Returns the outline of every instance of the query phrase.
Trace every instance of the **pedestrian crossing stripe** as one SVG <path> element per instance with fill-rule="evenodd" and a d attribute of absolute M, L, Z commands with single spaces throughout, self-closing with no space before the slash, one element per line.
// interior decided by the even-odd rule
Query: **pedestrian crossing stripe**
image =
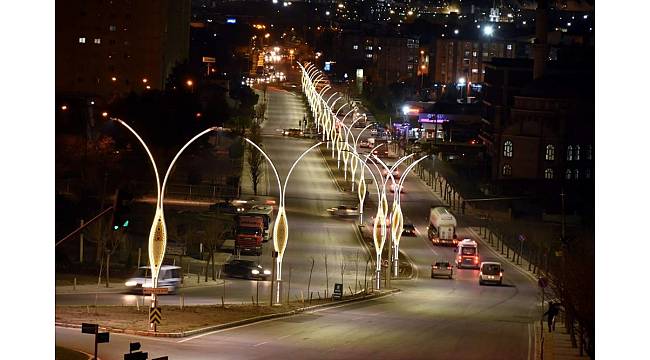
<path fill-rule="evenodd" d="M 149 315 L 149 317 L 150 323 L 155 324 L 160 324 L 162 319 L 161 309 L 158 307 L 154 307 L 156 308 L 150 308 Z"/>

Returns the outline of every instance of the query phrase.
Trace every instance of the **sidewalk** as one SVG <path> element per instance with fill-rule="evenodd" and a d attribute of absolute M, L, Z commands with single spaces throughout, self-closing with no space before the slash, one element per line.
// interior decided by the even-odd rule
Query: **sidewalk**
<path fill-rule="evenodd" d="M 580 359 L 589 358 L 586 354 L 580 358 L 579 353 L 579 349 L 571 346 L 570 336 L 564 326 L 564 322 L 557 318 L 556 325 L 556 330 L 550 333 L 545 322 L 543 330 L 539 321 L 535 321 L 536 347 L 535 359 L 541 360 L 566 359 Z M 519 269 L 522 273 L 533 281 L 537 281 L 538 272 L 536 267 L 523 258 L 516 256 L 516 253 L 501 242 L 486 229 L 482 233 L 480 228 L 469 228 L 483 245 L 487 246 L 499 257 L 504 261 L 508 262 Z"/>

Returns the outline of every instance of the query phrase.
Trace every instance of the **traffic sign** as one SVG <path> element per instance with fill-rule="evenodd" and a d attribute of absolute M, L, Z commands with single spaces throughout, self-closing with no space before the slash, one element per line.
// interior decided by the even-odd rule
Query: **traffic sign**
<path fill-rule="evenodd" d="M 158 307 L 152 307 L 154 308 L 150 308 L 149 315 L 149 317 L 150 323 L 157 324 L 157 325 L 161 323 L 162 318 L 161 309 Z"/>
<path fill-rule="evenodd" d="M 548 285 L 548 280 L 544 277 L 540 277 L 538 280 L 538 286 L 541 288 L 546 288 Z"/>
<path fill-rule="evenodd" d="M 169 290 L 167 289 L 169 288 L 143 288 L 143 293 L 146 294 L 167 294 Z"/>
<path fill-rule="evenodd" d="M 335 283 L 334 287 L 333 298 L 333 299 L 340 300 L 342 297 L 343 289 L 343 285 L 339 283 Z"/>
<path fill-rule="evenodd" d="M 98 330 L 98 324 L 82 323 L 82 333 L 91 334 L 96 334 Z"/>
<path fill-rule="evenodd" d="M 105 332 L 101 333 L 97 333 L 96 336 L 96 342 L 99 343 L 108 343 L 109 341 L 109 332 Z"/>
<path fill-rule="evenodd" d="M 131 352 L 139 350 L 141 348 L 141 344 L 138 342 L 131 342 L 129 346 L 129 351 Z"/>
<path fill-rule="evenodd" d="M 146 352 L 133 352 L 135 353 L 124 354 L 124 360 L 147 360 L 148 358 L 148 353 Z"/>

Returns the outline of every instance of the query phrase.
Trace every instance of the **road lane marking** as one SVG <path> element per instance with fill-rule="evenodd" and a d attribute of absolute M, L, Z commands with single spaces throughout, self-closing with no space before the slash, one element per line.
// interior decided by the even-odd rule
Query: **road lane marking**
<path fill-rule="evenodd" d="M 531 360 L 531 325 L 529 322 L 528 327 L 528 354 L 527 359 Z"/>
<path fill-rule="evenodd" d="M 270 341 L 267 341 L 263 342 L 253 345 L 255 347 L 256 347 L 260 346 L 269 342 Z"/>

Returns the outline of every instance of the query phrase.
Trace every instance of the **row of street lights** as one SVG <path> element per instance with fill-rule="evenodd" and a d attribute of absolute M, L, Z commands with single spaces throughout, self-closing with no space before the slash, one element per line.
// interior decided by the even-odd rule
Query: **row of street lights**
<path fill-rule="evenodd" d="M 393 272 L 396 277 L 399 272 L 398 256 L 399 252 L 399 244 L 403 228 L 403 217 L 400 200 L 403 183 L 407 175 L 420 161 L 424 160 L 426 156 L 415 161 L 408 166 L 398 184 L 392 174 L 398 165 L 410 158 L 413 154 L 401 158 L 390 168 L 378 157 L 374 154 L 374 150 L 385 144 L 381 144 L 372 149 L 368 155 L 362 160 L 357 151 L 357 144 L 361 134 L 374 124 L 367 125 L 356 137 L 352 134 L 352 146 L 349 142 L 351 129 L 360 118 L 356 106 L 349 110 L 340 120 L 338 114 L 346 104 L 333 111 L 334 106 L 343 96 L 335 92 L 325 100 L 324 96 L 331 88 L 326 79 L 325 75 L 313 64 L 309 63 L 304 66 L 298 62 L 302 72 L 302 88 L 307 98 L 317 129 L 323 129 L 322 138 L 332 150 L 332 158 L 334 158 L 334 150 L 337 149 L 337 167 L 340 167 L 340 160 L 343 155 L 344 171 L 344 177 L 347 181 L 348 160 L 350 160 L 352 191 L 354 190 L 356 168 L 361 164 L 361 172 L 358 188 L 360 223 L 363 223 L 363 209 L 366 191 L 365 174 L 366 167 L 374 180 L 378 198 L 378 206 L 376 215 L 373 222 L 373 241 L 376 253 L 376 277 L 375 288 L 380 289 L 381 267 L 381 256 L 387 237 L 387 222 L 390 217 L 392 245 L 389 249 L 389 257 L 393 257 Z M 386 185 L 390 178 L 394 191 L 391 213 L 388 210 L 388 204 L 386 192 Z M 387 171 L 386 177 L 382 179 L 381 188 L 368 162 L 373 164 L 377 173 L 381 174 L 380 165 Z M 351 113 L 354 113 L 352 123 L 348 126 L 344 122 Z M 394 248 L 395 256 L 390 256 Z M 330 104 L 331 99 L 335 97 L 335 101 Z M 318 89 L 320 82 L 325 83 Z"/>

